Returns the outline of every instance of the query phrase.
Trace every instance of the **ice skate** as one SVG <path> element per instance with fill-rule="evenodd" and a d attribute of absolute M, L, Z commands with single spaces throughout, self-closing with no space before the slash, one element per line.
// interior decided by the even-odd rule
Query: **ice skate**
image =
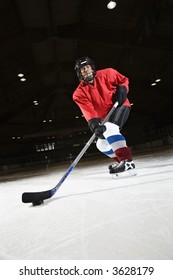
<path fill-rule="evenodd" d="M 135 165 L 133 161 L 131 160 L 125 160 L 121 161 L 121 162 L 117 164 L 118 163 L 109 166 L 109 173 L 113 175 L 113 177 L 120 177 L 133 176 L 137 175 L 134 169 L 135 169 Z"/>

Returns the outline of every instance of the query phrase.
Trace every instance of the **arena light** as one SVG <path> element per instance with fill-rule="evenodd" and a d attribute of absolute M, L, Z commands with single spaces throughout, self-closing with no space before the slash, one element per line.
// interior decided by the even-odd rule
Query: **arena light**
<path fill-rule="evenodd" d="M 161 81 L 160 77 L 159 79 L 158 77 L 155 81 L 156 83 L 157 81 L 157 83 Z"/>
<path fill-rule="evenodd" d="M 152 85 L 150 86 L 155 86 L 156 84 L 156 82 L 154 82 L 150 84 Z"/>
<path fill-rule="evenodd" d="M 116 2 L 115 1 L 111 1 L 107 4 L 107 8 L 110 9 L 114 9 L 116 6 Z"/>
<path fill-rule="evenodd" d="M 23 77 L 19 79 L 21 80 L 19 81 L 25 82 L 26 80 L 27 79 Z"/>
<path fill-rule="evenodd" d="M 20 78 L 24 76 L 24 74 L 22 73 L 18 73 L 18 77 L 20 77 Z"/>

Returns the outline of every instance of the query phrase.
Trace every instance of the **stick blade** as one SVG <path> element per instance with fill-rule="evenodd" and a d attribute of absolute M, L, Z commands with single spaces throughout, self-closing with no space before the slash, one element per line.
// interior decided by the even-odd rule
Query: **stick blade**
<path fill-rule="evenodd" d="M 52 197 L 52 191 L 50 190 L 46 191 L 40 192 L 26 192 L 22 194 L 22 202 L 25 203 L 31 203 L 39 201 L 44 201 L 44 200 L 49 198 Z"/>

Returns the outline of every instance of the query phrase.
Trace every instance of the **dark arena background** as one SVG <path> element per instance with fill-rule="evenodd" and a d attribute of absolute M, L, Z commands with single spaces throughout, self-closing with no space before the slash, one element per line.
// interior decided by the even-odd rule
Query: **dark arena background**
<path fill-rule="evenodd" d="M 173 100 L 172 85 L 173 53 L 173 4 L 171 0 L 159 1 L 125 0 L 117 1 L 117 6 L 111 10 L 107 8 L 107 1 L 89 0 L 61 1 L 45 0 L 41 1 L 29 0 L 0 0 L 0 60 L 1 66 L 0 79 L 0 171 L 3 173 L 15 168 L 73 160 L 91 135 L 88 126 L 76 104 L 72 100 L 72 95 L 78 83 L 74 67 L 75 60 L 79 57 L 87 55 L 95 61 L 97 69 L 112 67 L 127 76 L 130 82 L 129 98 L 132 105 L 131 115 L 123 132 L 127 139 L 129 145 L 136 149 L 138 145 L 149 146 L 173 144 L 173 115 L 172 104 Z M 93 144 L 85 156 L 92 156 L 99 153 Z"/>

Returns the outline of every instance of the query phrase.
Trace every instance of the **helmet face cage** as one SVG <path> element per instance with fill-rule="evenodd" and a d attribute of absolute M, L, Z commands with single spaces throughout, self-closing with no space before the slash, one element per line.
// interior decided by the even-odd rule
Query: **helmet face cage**
<path fill-rule="evenodd" d="M 93 77 L 95 77 L 95 73 L 96 69 L 95 66 L 94 61 L 87 57 L 81 57 L 83 58 L 78 58 L 80 59 L 76 60 L 75 67 L 76 72 L 78 77 L 80 81 L 84 80 L 80 70 L 83 66 L 90 65 L 93 71 Z"/>

